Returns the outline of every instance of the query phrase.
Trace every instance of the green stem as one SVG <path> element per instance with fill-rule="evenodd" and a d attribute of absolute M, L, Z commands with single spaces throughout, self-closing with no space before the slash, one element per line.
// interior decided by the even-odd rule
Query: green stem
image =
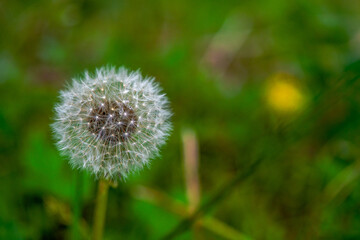
<path fill-rule="evenodd" d="M 94 215 L 93 232 L 92 239 L 95 240 L 101 240 L 102 238 L 105 221 L 106 210 L 107 204 L 108 192 L 109 186 L 109 182 L 105 180 L 101 179 L 100 178 L 98 185 L 98 189 L 96 203 Z"/>

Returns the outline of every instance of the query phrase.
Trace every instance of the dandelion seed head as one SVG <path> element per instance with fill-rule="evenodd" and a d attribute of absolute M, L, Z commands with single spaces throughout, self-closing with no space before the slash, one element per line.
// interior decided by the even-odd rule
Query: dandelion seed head
<path fill-rule="evenodd" d="M 171 129 L 169 105 L 167 98 L 161 93 L 161 89 L 153 78 L 143 78 L 139 71 L 130 72 L 124 68 L 103 67 L 97 70 L 95 74 L 84 73 L 84 77 L 73 79 L 68 88 L 60 93 L 60 102 L 55 108 L 56 118 L 52 126 L 57 142 L 58 147 L 64 155 L 68 156 L 73 167 L 86 170 L 98 177 L 111 180 L 124 179 L 130 173 L 141 169 L 155 156 L 159 154 L 159 148 L 165 141 Z"/>

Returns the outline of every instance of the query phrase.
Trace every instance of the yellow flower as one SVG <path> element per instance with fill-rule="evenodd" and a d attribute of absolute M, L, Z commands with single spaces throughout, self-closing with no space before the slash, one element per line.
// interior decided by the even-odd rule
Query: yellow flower
<path fill-rule="evenodd" d="M 266 89 L 266 100 L 270 108 L 280 113 L 294 113 L 300 111 L 304 107 L 305 103 L 305 94 L 297 83 L 294 77 L 290 75 L 282 73 L 278 73 L 269 79 L 269 82 Z"/>

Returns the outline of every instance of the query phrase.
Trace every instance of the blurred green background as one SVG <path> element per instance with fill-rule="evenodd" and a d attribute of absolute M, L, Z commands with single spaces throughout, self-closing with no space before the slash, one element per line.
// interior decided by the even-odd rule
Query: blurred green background
<path fill-rule="evenodd" d="M 150 168 L 132 176 L 116 188 L 110 188 L 104 239 L 158 239 L 168 235 L 177 239 L 360 239 L 360 156 L 359 145 L 360 123 L 360 65 L 357 61 L 360 55 L 360 3 L 356 0 L 326 0 L 192 1 L 175 0 L 151 1 L 85 1 L 54 0 L 50 1 L 22 1 L 0 0 L 0 239 L 89 239 L 91 230 L 96 181 L 91 175 L 70 169 L 66 158 L 60 156 L 54 145 L 50 127 L 58 92 L 73 77 L 80 76 L 85 69 L 92 71 L 103 65 L 125 66 L 132 70 L 140 68 L 143 74 L 155 77 L 169 97 L 174 114 L 173 118 L 174 130 L 159 158 L 153 160 Z M 184 161 L 186 148 L 199 148 L 199 154 L 188 160 L 198 163 L 198 175 L 192 174 L 187 182 L 184 171 L 192 166 Z M 183 225 L 183 219 L 199 206 L 196 198 L 200 198 L 200 215 Z M 249 165 L 259 159 L 260 164 L 249 170 Z M 242 179 L 231 184 L 235 178 Z"/>

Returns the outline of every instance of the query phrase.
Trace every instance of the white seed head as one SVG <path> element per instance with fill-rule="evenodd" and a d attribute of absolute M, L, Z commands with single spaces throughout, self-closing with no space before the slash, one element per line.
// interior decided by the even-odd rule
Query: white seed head
<path fill-rule="evenodd" d="M 74 79 L 67 89 L 60 92 L 60 102 L 55 108 L 56 118 L 52 126 L 57 141 L 57 145 L 61 152 L 70 158 L 70 162 L 73 167 L 87 170 L 97 177 L 113 180 L 120 178 L 125 179 L 129 173 L 142 169 L 148 163 L 150 159 L 159 154 L 159 148 L 165 141 L 171 129 L 170 117 L 171 113 L 168 107 L 168 101 L 165 95 L 161 93 L 161 89 L 153 78 L 143 78 L 139 71 L 131 73 L 124 68 L 103 67 L 97 70 L 93 76 L 86 71 L 83 78 Z"/>

